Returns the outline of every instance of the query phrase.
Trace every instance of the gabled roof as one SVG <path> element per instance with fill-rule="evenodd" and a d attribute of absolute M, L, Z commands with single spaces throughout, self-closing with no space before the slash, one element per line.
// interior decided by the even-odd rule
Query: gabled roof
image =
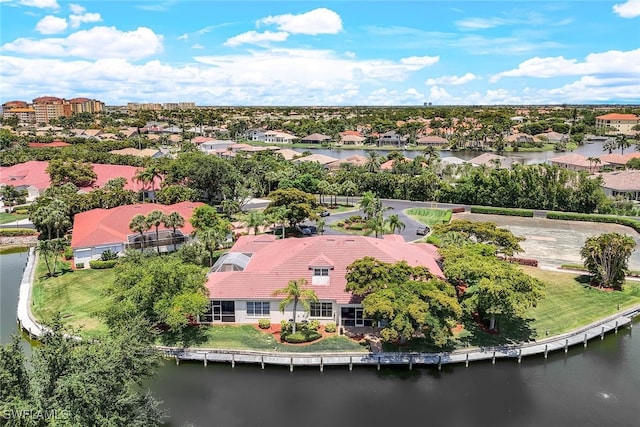
<path fill-rule="evenodd" d="M 313 133 L 301 139 L 301 141 L 324 142 L 323 141 L 331 140 L 331 137 L 326 135 L 317 133 Z"/>
<path fill-rule="evenodd" d="M 342 164 L 350 164 L 356 166 L 364 166 L 367 162 L 367 158 L 363 156 L 359 155 L 354 155 L 343 159 L 337 160 L 328 164 L 327 163 L 327 167 L 331 169 L 339 169 Z"/>
<path fill-rule="evenodd" d="M 283 149 L 279 149 L 274 152 L 280 154 L 284 157 L 285 160 L 291 160 L 297 157 L 301 156 L 301 153 L 291 149 L 285 148 Z"/>
<path fill-rule="evenodd" d="M 413 160 L 405 157 L 401 159 L 392 159 L 382 163 L 380 166 L 381 171 L 382 170 L 392 170 L 395 162 L 403 163 L 407 163 L 412 161 Z"/>
<path fill-rule="evenodd" d="M 433 135 L 429 135 L 431 136 L 425 136 L 421 137 L 416 140 L 416 143 L 421 144 L 448 144 L 449 142 L 447 139 L 439 136 Z"/>
<path fill-rule="evenodd" d="M 123 243 L 127 241 L 127 236 L 134 234 L 129 228 L 130 221 L 137 214 L 146 215 L 155 210 L 159 210 L 168 215 L 172 212 L 179 212 L 185 220 L 185 225 L 180 228 L 184 235 L 189 234 L 194 230 L 189 221 L 195 208 L 204 204 L 199 202 L 182 202 L 172 205 L 165 205 L 148 203 L 122 206 L 110 209 L 96 209 L 76 214 L 74 220 L 71 246 L 75 249 Z M 160 230 L 167 229 L 163 226 L 159 226 Z"/>
<path fill-rule="evenodd" d="M 469 164 L 470 163 L 477 165 L 482 165 L 493 166 L 495 161 L 497 160 L 501 162 L 501 165 L 505 166 L 508 159 L 506 157 L 489 153 L 484 153 L 469 160 Z"/>
<path fill-rule="evenodd" d="M 272 295 L 274 290 L 285 287 L 290 280 L 305 278 L 321 300 L 333 300 L 343 304 L 354 300 L 351 294 L 345 291 L 347 266 L 357 259 L 369 256 L 385 262 L 393 263 L 403 260 L 412 266 L 425 265 L 435 276 L 444 277 L 436 261 L 437 251 L 433 246 L 426 244 L 407 244 L 398 236 L 387 236 L 383 239 L 360 236 L 319 236 L 296 239 L 292 238 L 276 240 L 272 234 L 268 240 L 260 236 L 242 236 L 231 249 L 232 252 L 253 253 L 244 271 L 209 273 L 207 285 L 210 298 L 223 299 L 278 299 Z M 333 263 L 328 285 L 316 286 L 312 285 L 312 263 L 325 258 Z"/>
<path fill-rule="evenodd" d="M 130 155 L 140 157 L 152 157 L 156 155 L 161 154 L 160 150 L 151 148 L 142 149 L 132 148 L 134 147 L 130 147 L 122 149 L 109 151 L 111 154 L 126 155 Z"/>
<path fill-rule="evenodd" d="M 622 171 L 618 171 L 605 173 L 601 174 L 603 181 L 603 187 L 609 189 L 621 192 L 640 191 L 640 170 L 626 170 Z"/>

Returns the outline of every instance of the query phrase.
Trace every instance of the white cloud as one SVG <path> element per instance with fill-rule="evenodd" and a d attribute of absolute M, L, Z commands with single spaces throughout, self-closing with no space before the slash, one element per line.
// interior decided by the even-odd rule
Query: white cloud
<path fill-rule="evenodd" d="M 621 17 L 626 18 L 634 18 L 640 16 L 640 0 L 628 0 L 624 3 L 613 5 L 613 12 Z"/>
<path fill-rule="evenodd" d="M 399 61 L 403 64 L 414 66 L 417 66 L 421 68 L 437 63 L 440 59 L 439 56 L 413 56 L 411 57 L 403 58 Z"/>
<path fill-rule="evenodd" d="M 259 20 L 257 24 L 264 24 L 269 25 L 273 24 L 277 25 L 279 30 L 288 32 L 294 34 L 306 34 L 310 35 L 327 34 L 335 34 L 342 31 L 342 21 L 340 16 L 334 11 L 324 8 L 319 8 L 308 12 L 296 15 L 288 14 L 267 17 Z"/>
<path fill-rule="evenodd" d="M 223 45 L 234 47 L 243 44 L 255 44 L 259 45 L 268 43 L 269 42 L 279 42 L 286 41 L 289 35 L 287 32 L 275 32 L 265 31 L 263 34 L 255 31 L 251 31 L 231 37 Z"/>
<path fill-rule="evenodd" d="M 72 13 L 77 15 L 82 14 L 86 11 L 86 7 L 85 9 L 83 6 L 76 4 L 70 4 L 69 6 Z"/>
<path fill-rule="evenodd" d="M 182 34 L 183 35 L 177 37 L 177 40 L 188 40 L 189 37 L 187 33 L 186 33 Z"/>
<path fill-rule="evenodd" d="M 132 31 L 124 32 L 112 27 L 94 27 L 88 30 L 79 31 L 64 38 L 51 38 L 36 40 L 25 38 L 20 38 L 1 46 L 0 51 L 16 52 L 22 55 L 49 57 L 75 57 L 95 59 L 108 58 L 127 58 L 136 59 L 152 55 L 162 51 L 162 36 L 156 34 L 148 28 L 142 27 Z"/>
<path fill-rule="evenodd" d="M 50 8 L 55 9 L 59 8 L 59 5 L 56 0 L 20 0 L 20 4 L 26 6 L 38 8 Z"/>
<path fill-rule="evenodd" d="M 443 76 L 436 78 L 431 78 L 424 82 L 428 85 L 461 85 L 477 79 L 480 78 L 479 77 L 469 72 L 462 76 Z"/>
<path fill-rule="evenodd" d="M 69 20 L 70 20 L 72 28 L 78 28 L 82 22 L 83 23 L 100 22 L 102 19 L 100 13 L 84 13 L 80 14 L 73 14 L 69 16 Z"/>
<path fill-rule="evenodd" d="M 41 19 L 36 25 L 36 30 L 42 34 L 55 34 L 60 33 L 66 30 L 68 26 L 67 19 L 49 15 Z"/>
<path fill-rule="evenodd" d="M 346 51 L 345 50 L 344 55 L 349 58 L 354 58 L 356 57 L 356 53 L 352 51 Z"/>
<path fill-rule="evenodd" d="M 462 30 L 471 30 L 486 29 L 493 28 L 498 26 L 507 24 L 507 21 L 501 18 L 467 18 L 461 20 L 455 21 L 456 26 Z"/>
<path fill-rule="evenodd" d="M 190 47 L 193 49 L 204 49 L 204 46 L 198 43 L 195 44 Z"/>
<path fill-rule="evenodd" d="M 630 51 L 619 51 L 615 50 L 599 53 L 590 53 L 582 63 L 575 59 L 566 59 L 562 57 L 535 57 L 519 64 L 518 68 L 506 71 L 493 75 L 489 81 L 496 82 L 505 77 L 525 77 L 548 78 L 561 76 L 584 75 L 636 75 L 640 80 L 640 49 Z"/>

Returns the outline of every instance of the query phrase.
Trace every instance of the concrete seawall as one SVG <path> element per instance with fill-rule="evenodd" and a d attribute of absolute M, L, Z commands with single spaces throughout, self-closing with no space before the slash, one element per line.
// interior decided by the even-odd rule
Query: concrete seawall
<path fill-rule="evenodd" d="M 351 370 L 354 365 L 376 366 L 405 365 L 410 369 L 415 365 L 435 365 L 440 367 L 445 364 L 468 364 L 475 361 L 490 360 L 494 363 L 499 359 L 516 359 L 519 363 L 525 356 L 542 355 L 546 358 L 549 352 L 562 351 L 567 352 L 569 347 L 580 345 L 587 347 L 589 341 L 611 332 L 617 333 L 619 328 L 626 326 L 632 327 L 632 317 L 640 315 L 640 304 L 573 331 L 534 342 L 521 344 L 481 348 L 471 348 L 450 352 L 428 353 L 392 353 L 388 352 L 372 353 L 333 353 L 329 352 L 307 353 L 291 353 L 225 349 L 178 348 L 158 346 L 163 356 L 175 359 L 176 363 L 183 361 L 200 361 L 206 366 L 209 362 L 218 363 L 229 363 L 233 367 L 237 363 L 260 364 L 263 369 L 265 365 L 286 365 L 292 372 L 295 366 L 316 366 L 322 371 L 324 366 L 347 365 Z M 34 248 L 30 248 L 28 260 L 21 281 L 17 313 L 17 318 L 20 325 L 33 339 L 42 336 L 43 328 L 33 317 L 31 311 L 31 294 L 35 276 L 36 256 Z"/>

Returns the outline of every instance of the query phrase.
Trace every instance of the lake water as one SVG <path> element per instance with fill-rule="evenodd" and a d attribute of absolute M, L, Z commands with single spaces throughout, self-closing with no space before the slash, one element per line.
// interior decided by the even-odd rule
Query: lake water
<path fill-rule="evenodd" d="M 461 365 L 421 368 L 382 368 L 379 372 L 374 368 L 355 367 L 350 373 L 347 367 L 326 367 L 323 373 L 311 368 L 297 368 L 290 374 L 288 367 L 254 366 L 211 364 L 206 367 L 200 364 L 167 362 L 149 386 L 170 413 L 172 426 L 208 426 L 231 427 L 258 426 L 350 427 L 443 426 L 505 426 L 526 427 L 550 426 L 637 427 L 640 423 L 640 321 L 634 327 L 589 343 L 588 348 L 576 347 L 567 353 L 550 353 L 548 360 L 542 357 L 524 358 L 520 365 L 514 360 L 470 364 L 468 368 Z M 20 276 L 26 262 L 26 254 L 0 255 L 1 279 L 1 341 L 5 344 L 15 329 L 15 316 Z"/>
<path fill-rule="evenodd" d="M 566 154 L 552 151 L 546 151 L 544 152 L 511 152 L 499 153 L 505 157 L 515 159 L 524 164 L 529 164 L 542 163 L 551 158 Z M 341 159 L 355 155 L 367 156 L 371 150 L 353 149 L 327 149 L 323 148 L 303 149 L 295 148 L 297 152 L 309 151 L 315 154 L 322 154 Z M 602 148 L 602 143 L 594 143 L 590 144 L 585 144 L 572 151 L 572 153 L 580 154 L 586 157 L 595 156 L 606 154 Z M 438 151 L 441 157 L 455 156 L 464 160 L 469 160 L 479 155 L 485 153 L 480 151 L 442 151 Z M 422 150 L 399 150 L 406 158 L 414 158 L 418 155 L 422 154 Z M 386 155 L 392 150 L 377 150 L 380 155 Z M 614 152 L 620 152 L 619 149 Z"/>

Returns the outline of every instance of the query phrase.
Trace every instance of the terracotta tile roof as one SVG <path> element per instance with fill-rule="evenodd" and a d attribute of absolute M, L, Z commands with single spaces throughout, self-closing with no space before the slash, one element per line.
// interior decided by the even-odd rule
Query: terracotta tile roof
<path fill-rule="evenodd" d="M 392 159 L 385 162 L 380 165 L 380 170 L 392 170 L 393 168 L 394 162 L 396 162 L 396 159 Z M 405 157 L 400 160 L 401 163 L 405 163 L 410 162 L 413 160 Z"/>
<path fill-rule="evenodd" d="M 333 157 L 321 154 L 313 154 L 311 155 L 295 159 L 295 162 L 317 162 L 323 165 L 324 165 L 337 161 L 338 159 Z"/>
<path fill-rule="evenodd" d="M 283 149 L 279 149 L 275 151 L 276 153 L 281 154 L 284 158 L 286 160 L 291 160 L 296 157 L 301 156 L 301 153 L 291 149 L 285 148 Z"/>
<path fill-rule="evenodd" d="M 74 220 L 71 245 L 73 249 L 99 246 L 126 242 L 129 235 L 136 234 L 129 229 L 129 222 L 137 214 L 147 215 L 154 210 L 159 210 L 166 214 L 173 212 L 179 212 L 185 219 L 185 225 L 179 229 L 186 235 L 194 231 L 189 221 L 194 209 L 204 204 L 199 202 L 182 202 L 172 205 L 154 204 L 150 203 L 120 206 L 112 209 L 96 209 L 76 214 Z M 167 229 L 161 225 L 160 230 Z"/>
<path fill-rule="evenodd" d="M 341 164 L 350 164 L 356 166 L 364 166 L 367 162 L 367 158 L 363 156 L 359 155 L 354 155 L 346 158 L 335 161 L 326 165 L 330 169 L 339 169 Z"/>
<path fill-rule="evenodd" d="M 631 121 L 638 120 L 638 116 L 631 114 L 610 113 L 610 114 L 603 115 L 601 116 L 597 116 L 596 119 L 607 120 L 629 120 Z"/>
<path fill-rule="evenodd" d="M 340 133 L 341 136 L 354 136 L 361 137 L 363 136 L 361 132 L 352 130 L 347 130 L 345 131 Z"/>
<path fill-rule="evenodd" d="M 549 159 L 549 163 L 563 164 L 576 166 L 588 168 L 601 167 L 609 164 L 605 161 L 601 161 L 601 163 L 597 165 L 593 163 L 588 161 L 586 157 L 582 155 L 573 153 L 560 156 Z"/>
<path fill-rule="evenodd" d="M 31 148 L 57 148 L 64 147 L 72 145 L 71 144 L 61 141 L 55 141 L 47 143 L 31 142 L 27 145 Z"/>
<path fill-rule="evenodd" d="M 613 153 L 609 154 L 604 154 L 597 157 L 602 161 L 600 162 L 605 162 L 609 164 L 621 165 L 625 165 L 629 159 L 626 155 L 624 155 L 617 153 Z"/>
<path fill-rule="evenodd" d="M 46 170 L 48 166 L 48 162 L 44 161 L 29 161 L 24 163 L 18 164 L 8 167 L 0 167 L 0 184 L 6 184 L 16 186 L 33 186 L 39 190 L 43 190 L 50 187 L 50 178 Z M 93 188 L 101 187 L 110 180 L 116 178 L 121 177 L 126 179 L 125 189 L 135 191 L 139 191 L 145 188 L 142 183 L 132 180 L 140 168 L 132 166 L 103 164 L 92 164 L 97 178 L 91 186 L 82 188 L 85 191 L 89 191 Z M 155 183 L 155 188 L 159 188 L 161 180 L 157 179 Z"/>
<path fill-rule="evenodd" d="M 306 141 L 317 142 L 321 142 L 326 141 L 331 139 L 331 137 L 327 135 L 317 133 L 313 133 L 300 139 L 302 142 Z"/>
<path fill-rule="evenodd" d="M 609 189 L 622 192 L 629 191 L 640 191 L 640 170 L 622 170 L 624 171 L 619 171 L 604 173 L 600 174 L 604 180 L 603 187 Z"/>
<path fill-rule="evenodd" d="M 489 153 L 484 153 L 471 159 L 467 162 L 477 165 L 482 165 L 493 166 L 493 160 L 499 160 L 502 166 L 508 166 L 508 160 L 506 157 Z"/>
<path fill-rule="evenodd" d="M 232 272 L 216 272 L 209 274 L 207 284 L 210 298 L 229 299 L 279 299 L 272 296 L 274 290 L 285 287 L 289 280 L 305 278 L 321 300 L 333 300 L 343 304 L 353 301 L 351 293 L 345 292 L 346 280 L 346 267 L 354 261 L 366 256 L 370 256 L 385 262 L 393 263 L 402 260 L 413 266 L 424 265 L 435 275 L 443 277 L 442 272 L 436 262 L 437 249 L 429 244 L 408 244 L 399 236 L 387 236 L 383 239 L 360 236 L 319 236 L 296 239 L 292 238 L 277 240 L 272 235 L 267 237 L 263 236 L 242 236 L 230 251 L 253 254 L 245 270 Z M 332 262 L 333 268 L 329 274 L 329 285 L 311 285 L 313 272 L 310 268 L 316 262 L 320 263 L 319 267 L 326 266 L 327 262 Z"/>

